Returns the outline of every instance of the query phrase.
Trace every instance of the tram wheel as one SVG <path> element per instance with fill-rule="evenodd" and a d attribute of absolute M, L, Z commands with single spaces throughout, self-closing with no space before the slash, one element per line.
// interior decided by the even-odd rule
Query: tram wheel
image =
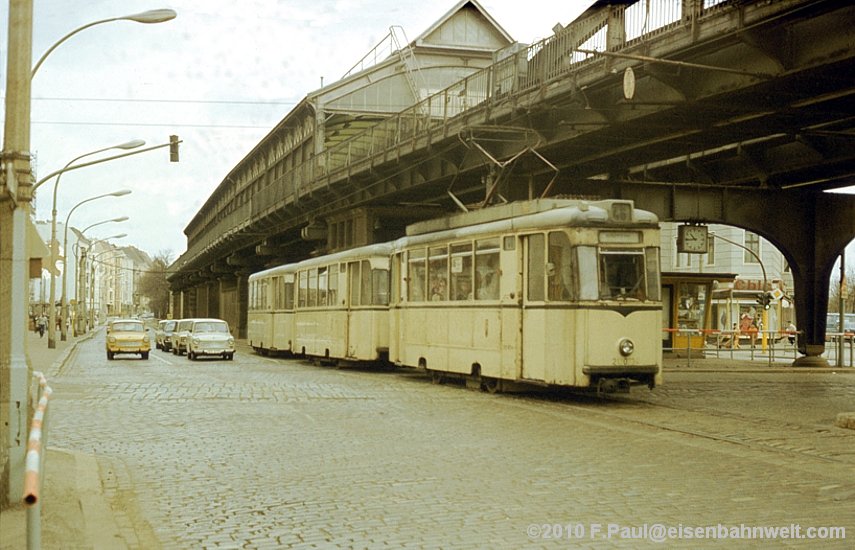
<path fill-rule="evenodd" d="M 492 394 L 498 393 L 500 390 L 500 383 L 499 379 L 493 378 L 483 378 L 481 386 L 482 390 Z"/>
<path fill-rule="evenodd" d="M 433 384 L 440 385 L 444 383 L 445 382 L 445 378 L 444 376 L 441 372 L 437 371 L 431 371 L 431 381 Z"/>

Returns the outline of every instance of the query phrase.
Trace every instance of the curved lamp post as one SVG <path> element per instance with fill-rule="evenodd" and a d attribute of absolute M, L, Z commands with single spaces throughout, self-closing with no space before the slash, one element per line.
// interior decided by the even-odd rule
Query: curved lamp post
<path fill-rule="evenodd" d="M 56 285 L 56 277 L 54 270 L 57 260 L 56 222 L 57 220 L 57 200 L 58 188 L 62 173 L 68 169 L 77 161 L 85 157 L 109 150 L 114 149 L 123 149 L 127 150 L 137 148 L 145 144 L 145 141 L 137 139 L 120 144 L 103 148 L 86 153 L 75 158 L 68 162 L 63 169 L 59 170 L 56 174 L 57 179 L 54 185 L 51 218 L 51 231 L 50 248 L 51 254 L 50 258 L 52 269 L 51 268 L 50 302 L 49 316 L 48 347 L 55 348 L 55 334 L 54 329 L 55 317 L 55 313 L 53 309 L 55 301 Z M 66 341 L 66 334 L 65 325 L 61 326 L 62 341 Z M 65 254 L 65 247 L 62 252 Z M 67 226 L 66 228 L 66 238 L 67 236 Z M 66 312 L 62 312 L 64 317 Z M 38 183 L 44 183 L 44 180 Z"/>
<path fill-rule="evenodd" d="M 31 80 L 48 54 L 41 56 L 35 67 L 31 68 L 32 56 L 32 1 L 16 1 L 9 4 L 8 60 L 6 67 L 5 120 L 4 124 L 3 155 L 7 165 L 7 176 L 3 186 L 12 198 L 12 207 L 0 209 L 0 223 L 3 227 L 2 244 L 7 251 L 0 260 L 0 274 L 9 284 L 2 284 L 0 300 L 9 305 L 0 309 L 0 324 L 9 329 L 0 332 L 0 363 L 7 366 L 1 369 L 2 384 L 9 389 L 4 391 L 3 402 L 0 406 L 0 425 L 4 431 L 2 441 L 4 446 L 0 458 L 0 507 L 12 502 L 22 494 L 25 465 L 26 444 L 18 437 L 20 426 L 11 411 L 16 410 L 16 403 L 27 402 L 30 380 L 25 330 L 27 290 L 26 222 L 36 185 L 27 193 L 18 194 L 18 180 L 29 178 L 32 173 L 30 157 Z M 171 9 L 124 17 L 133 21 L 153 23 L 169 20 L 177 16 Z M 68 34 L 48 50 L 49 53 L 74 34 L 96 24 L 115 20 L 108 19 L 83 26 Z"/>
<path fill-rule="evenodd" d="M 79 258 L 76 258 L 77 271 L 75 281 L 75 297 L 76 303 L 73 327 L 76 335 L 82 334 L 84 330 L 85 308 L 85 299 L 83 300 L 81 308 L 81 294 L 85 297 L 85 267 L 86 257 L 89 247 L 82 249 Z M 81 231 L 81 235 L 93 227 L 108 223 L 120 223 L 128 220 L 127 215 L 98 222 L 90 225 Z M 68 301 L 66 297 L 65 282 L 65 271 L 63 274 L 63 316 L 68 319 Z M 63 249 L 67 250 L 67 235 L 68 223 L 66 223 L 66 229 Z M 80 250 L 79 245 L 75 250 Z"/>
<path fill-rule="evenodd" d="M 117 17 L 100 20 L 86 24 L 70 32 L 59 40 L 44 53 L 32 69 L 31 78 L 32 79 L 49 54 L 53 52 L 58 46 L 74 35 L 88 28 L 101 24 L 115 21 L 126 20 L 147 24 L 161 23 L 175 18 L 177 14 L 173 9 L 156 9 L 132 15 Z"/>
<path fill-rule="evenodd" d="M 56 322 L 55 299 L 55 276 L 52 275 L 51 282 L 50 304 L 49 313 L 49 335 L 48 348 L 55 348 L 56 344 L 55 339 L 55 326 Z M 70 211 L 66 219 L 66 236 L 67 234 L 68 220 L 73 212 L 80 206 L 91 201 L 110 196 L 123 196 L 129 194 L 130 190 L 125 189 L 120 191 L 98 195 L 84 200 L 76 204 Z M 61 326 L 63 335 L 67 334 L 65 329 L 67 309 L 65 295 L 67 264 L 67 260 L 64 260 L 63 271 L 63 290 L 62 305 L 63 303 Z M 55 239 L 52 243 L 52 261 L 56 264 L 56 244 Z"/>

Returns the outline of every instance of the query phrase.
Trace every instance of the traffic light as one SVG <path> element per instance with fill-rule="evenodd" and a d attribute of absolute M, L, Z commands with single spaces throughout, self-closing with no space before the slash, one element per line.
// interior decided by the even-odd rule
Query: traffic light
<path fill-rule="evenodd" d="M 179 162 L 179 139 L 177 135 L 170 135 L 169 147 L 170 153 L 170 162 Z"/>
<path fill-rule="evenodd" d="M 770 307 L 772 298 L 769 292 L 761 292 L 757 297 L 756 301 L 760 305 L 767 311 Z"/>

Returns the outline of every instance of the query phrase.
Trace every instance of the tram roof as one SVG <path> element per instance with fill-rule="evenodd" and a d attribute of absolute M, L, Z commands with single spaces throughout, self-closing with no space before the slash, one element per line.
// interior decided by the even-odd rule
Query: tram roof
<path fill-rule="evenodd" d="M 289 273 L 293 273 L 299 270 L 314 266 L 334 263 L 351 260 L 358 258 L 362 259 L 383 258 L 388 260 L 392 252 L 392 242 L 372 244 L 300 261 L 278 266 L 254 273 L 249 277 L 253 279 L 260 277 L 273 276 Z"/>
<path fill-rule="evenodd" d="M 625 200 L 588 201 L 569 199 L 539 199 L 530 201 L 522 201 L 421 222 L 408 226 L 407 236 L 397 241 L 395 245 L 410 244 L 450 238 L 462 238 L 480 234 L 546 227 L 567 226 L 618 226 L 625 227 L 654 226 L 658 224 L 658 219 L 654 213 L 634 208 L 633 201 Z"/>

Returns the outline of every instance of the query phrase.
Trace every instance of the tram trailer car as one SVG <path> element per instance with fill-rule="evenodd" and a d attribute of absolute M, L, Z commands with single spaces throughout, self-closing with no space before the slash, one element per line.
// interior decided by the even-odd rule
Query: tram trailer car
<path fill-rule="evenodd" d="M 258 353 L 286 352 L 332 360 L 365 361 L 388 360 L 389 334 L 388 322 L 389 308 L 389 265 L 392 247 L 390 243 L 371 245 L 266 270 L 252 275 L 249 280 L 248 341 Z"/>
<path fill-rule="evenodd" d="M 320 357 L 365 360 L 387 359 L 397 365 L 426 369 L 437 383 L 448 376 L 460 376 L 488 391 L 506 390 L 521 384 L 594 389 L 598 391 L 628 391 L 630 386 L 644 384 L 652 387 L 661 383 L 661 300 L 658 221 L 654 214 L 635 208 L 630 200 L 593 201 L 542 199 L 512 203 L 410 225 L 406 236 L 392 243 L 372 245 L 261 272 L 250 277 L 250 344 L 260 352 L 283 349 Z M 289 313 L 267 294 L 263 307 L 253 307 L 253 296 L 262 296 L 264 284 L 275 286 L 274 279 L 280 276 L 282 293 L 287 294 L 287 274 L 293 274 L 294 309 Z M 330 287 L 333 265 L 337 265 L 336 289 Z M 329 305 L 331 294 L 337 295 L 335 307 Z"/>

